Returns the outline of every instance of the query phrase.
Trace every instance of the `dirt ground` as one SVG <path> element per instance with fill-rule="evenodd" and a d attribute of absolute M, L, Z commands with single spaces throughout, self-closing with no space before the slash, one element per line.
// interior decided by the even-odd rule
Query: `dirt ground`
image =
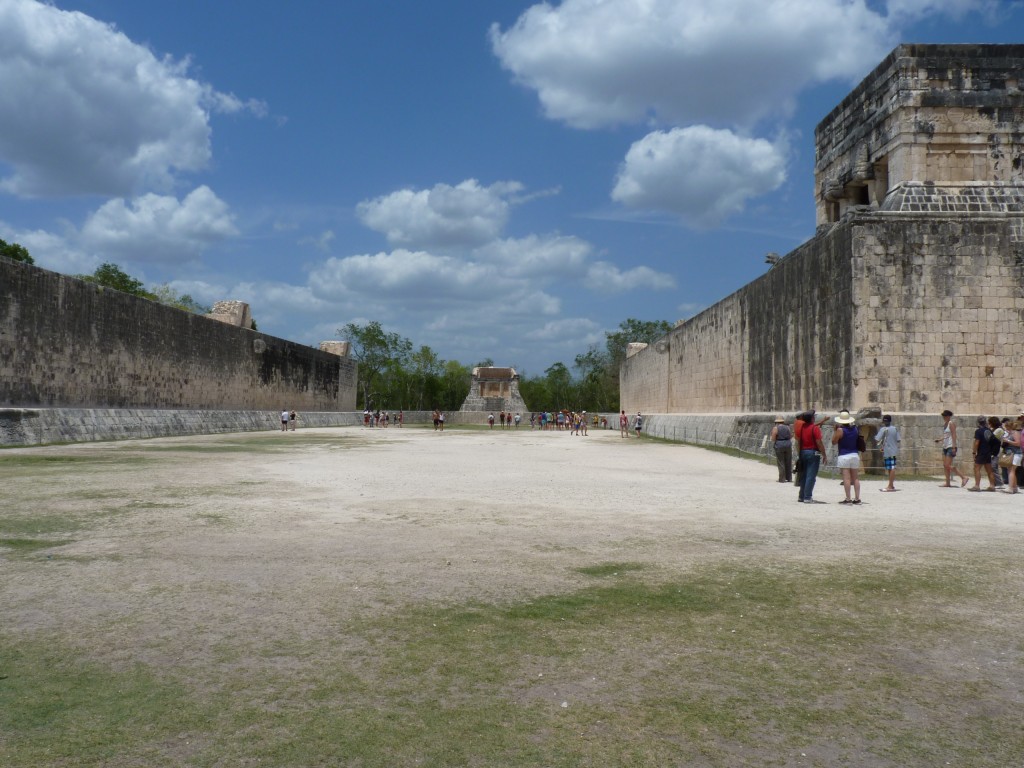
<path fill-rule="evenodd" d="M 559 591 L 582 582 L 576 568 L 627 559 L 672 572 L 726 560 L 762 558 L 828 560 L 865 556 L 921 558 L 938 549 L 1003 556 L 1018 553 L 1024 526 L 1024 494 L 974 493 L 937 487 L 937 481 L 898 481 L 899 493 L 879 493 L 879 479 L 864 480 L 862 506 L 839 505 L 843 491 L 835 478 L 820 477 L 815 495 L 826 504 L 798 505 L 794 486 L 777 483 L 775 467 L 693 447 L 620 437 L 617 432 L 592 430 L 588 437 L 532 430 L 340 429 L 174 438 L 8 450 L 0 458 L 54 458 L 21 470 L 26 482 L 5 484 L 0 492 L 5 515 L 69 520 L 68 533 L 58 523 L 45 528 L 53 539 L 68 543 L 38 552 L 54 563 L 42 579 L 39 569 L 8 561 L 0 595 L 0 610 L 8 626 L 80 635 L 120 614 L 131 617 L 137 633 L 172 639 L 176 620 L 183 631 L 205 613 L 210 619 L 180 639 L 192 649 L 269 626 L 315 625 L 323 590 L 358 613 L 417 602 L 502 601 Z M 124 653 L 145 655 L 145 644 L 136 644 Z"/>
<path fill-rule="evenodd" d="M 927 564 L 939 555 L 945 562 L 1019 559 L 1024 523 L 1024 496 L 940 488 L 934 480 L 897 481 L 898 493 L 880 493 L 880 477 L 864 480 L 861 506 L 838 505 L 844 494 L 837 478 L 820 477 L 814 496 L 826 504 L 798 504 L 795 486 L 778 483 L 775 466 L 692 447 L 592 430 L 587 437 L 555 432 L 469 428 L 436 432 L 429 428 L 343 428 L 172 438 L 0 451 L 0 614 L 7 639 L 47 637 L 113 668 L 202 669 L 193 686 L 220 685 L 236 666 L 249 672 L 294 663 L 273 649 L 302 638 L 334 637 L 330 652 L 365 641 L 339 633 L 339 617 L 374 617 L 420 605 L 501 604 L 579 589 L 593 583 L 578 569 L 610 563 L 640 563 L 652 580 L 730 564 L 865 562 Z M 34 550 L 12 549 L 11 539 L 33 539 Z M 986 622 L 1020 622 L 1011 610 Z M 959 651 L 951 648 L 948 663 L 961 663 Z"/>

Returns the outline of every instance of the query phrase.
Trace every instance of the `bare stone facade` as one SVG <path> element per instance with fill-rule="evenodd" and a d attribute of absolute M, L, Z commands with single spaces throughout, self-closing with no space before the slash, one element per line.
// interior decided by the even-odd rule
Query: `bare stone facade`
<path fill-rule="evenodd" d="M 816 198 L 819 228 L 814 238 L 777 261 L 766 274 L 679 326 L 658 342 L 627 356 L 620 373 L 623 408 L 653 413 L 714 413 L 877 408 L 899 412 L 1015 413 L 1024 403 L 1022 377 L 1016 375 L 1024 309 L 1024 46 L 900 46 L 816 128 Z"/>
<path fill-rule="evenodd" d="M 477 411 L 523 413 L 529 411 L 520 394 L 518 385 L 519 377 L 514 368 L 492 367 L 477 367 L 473 369 L 470 391 L 459 411 Z"/>
<path fill-rule="evenodd" d="M 237 327 L 251 329 L 253 320 L 248 303 L 235 300 L 225 300 L 214 303 L 210 313 L 205 316 Z"/>

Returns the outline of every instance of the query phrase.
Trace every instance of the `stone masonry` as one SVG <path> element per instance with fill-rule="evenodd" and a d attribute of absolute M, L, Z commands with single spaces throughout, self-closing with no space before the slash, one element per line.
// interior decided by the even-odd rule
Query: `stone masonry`
<path fill-rule="evenodd" d="M 518 386 L 519 377 L 514 368 L 490 367 L 477 367 L 473 369 L 470 391 L 459 411 L 475 411 L 524 413 L 529 411 L 520 394 Z"/>
<path fill-rule="evenodd" d="M 1024 312 L 1024 46 L 903 45 L 897 48 L 816 129 L 816 208 L 819 227 L 814 238 L 779 260 L 766 274 L 682 324 L 659 341 L 626 357 L 620 372 L 623 409 L 651 413 L 729 413 L 876 408 L 902 413 L 937 413 L 947 407 L 958 413 L 1015 414 L 1024 403 L 1024 381 L 1017 373 Z"/>

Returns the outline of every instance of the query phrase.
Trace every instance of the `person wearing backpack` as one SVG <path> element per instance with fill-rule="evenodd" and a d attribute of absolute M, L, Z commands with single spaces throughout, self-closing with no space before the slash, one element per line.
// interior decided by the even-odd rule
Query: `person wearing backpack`
<path fill-rule="evenodd" d="M 847 410 L 843 410 L 833 419 L 836 425 L 831 442 L 837 446 L 838 453 L 837 460 L 837 466 L 842 473 L 845 498 L 840 504 L 861 504 L 859 475 L 860 461 L 859 452 L 865 449 L 863 438 L 855 425 L 855 419 Z M 851 485 L 854 491 L 854 499 L 850 497 Z"/>
<path fill-rule="evenodd" d="M 981 470 L 983 466 L 989 482 L 989 487 L 983 490 L 993 492 L 995 488 L 994 474 L 992 470 L 991 460 L 992 456 L 992 442 L 994 436 L 984 416 L 979 416 L 977 420 L 977 428 L 974 435 L 973 451 L 974 455 L 974 473 L 975 485 L 967 490 L 974 492 L 978 492 L 982 490 L 980 486 Z"/>
<path fill-rule="evenodd" d="M 776 456 L 779 476 L 778 483 L 787 483 L 792 482 L 792 430 L 779 415 L 775 420 L 773 428 L 769 438 L 774 448 Z"/>

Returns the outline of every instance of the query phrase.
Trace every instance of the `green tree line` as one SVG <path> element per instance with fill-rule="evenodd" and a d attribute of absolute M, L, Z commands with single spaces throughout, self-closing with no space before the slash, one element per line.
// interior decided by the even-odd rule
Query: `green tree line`
<path fill-rule="evenodd" d="M 473 367 L 494 365 L 489 358 L 469 367 L 457 361 L 441 359 L 429 346 L 415 347 L 412 341 L 395 333 L 385 331 L 379 322 L 372 321 L 364 325 L 350 323 L 338 329 L 338 335 L 351 342 L 353 358 L 359 363 L 358 384 L 358 407 L 413 410 L 457 410 L 469 393 Z M 532 411 L 568 409 L 577 411 L 606 412 L 619 410 L 619 367 L 624 359 L 627 345 L 632 342 L 653 342 L 670 331 L 673 325 L 666 321 L 644 321 L 630 318 L 621 322 L 615 331 L 606 333 L 604 346 L 593 345 L 587 352 L 576 356 L 572 370 L 562 362 L 555 362 L 541 374 L 529 375 L 518 369 L 520 394 Z"/>

